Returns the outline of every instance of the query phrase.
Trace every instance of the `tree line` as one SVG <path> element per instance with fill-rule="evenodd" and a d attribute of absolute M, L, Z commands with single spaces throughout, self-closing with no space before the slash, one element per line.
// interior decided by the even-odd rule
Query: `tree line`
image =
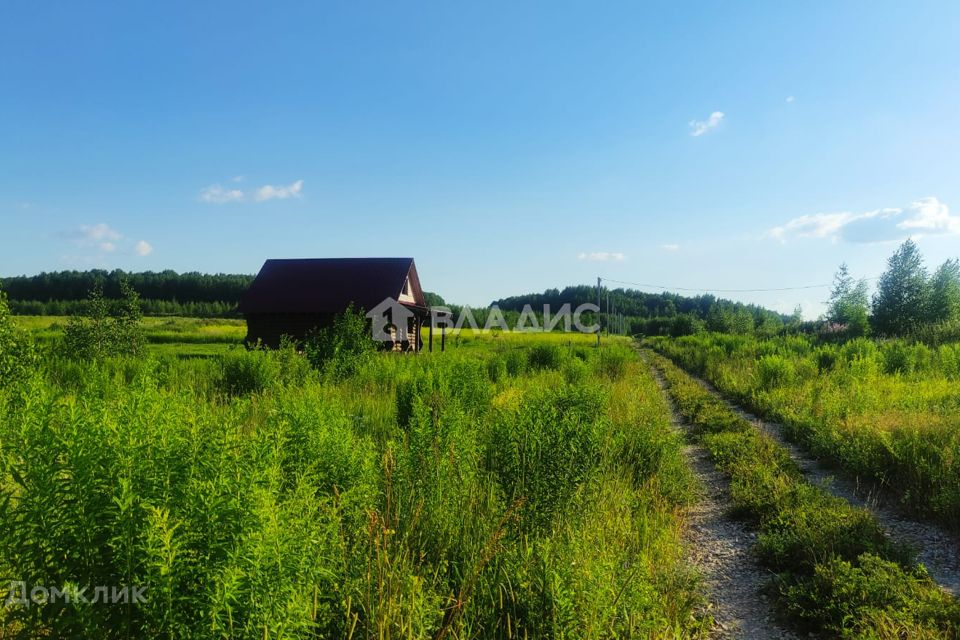
<path fill-rule="evenodd" d="M 960 260 L 948 259 L 936 268 L 932 274 L 927 269 L 919 249 L 913 240 L 906 240 L 888 260 L 885 272 L 880 276 L 875 293 L 870 297 L 866 279 L 853 278 L 846 264 L 842 264 L 835 276 L 826 314 L 827 331 L 850 337 L 873 335 L 881 337 L 912 337 L 934 342 L 946 341 L 960 338 Z"/>
<path fill-rule="evenodd" d="M 207 274 L 196 272 L 178 273 L 172 270 L 157 272 L 127 272 L 120 270 L 96 270 L 46 272 L 37 275 L 0 278 L 0 288 L 6 292 L 9 311 L 15 315 L 41 315 L 62 316 L 81 315 L 85 312 L 89 293 L 99 286 L 107 308 L 117 310 L 124 298 L 123 282 L 138 294 L 142 314 L 150 316 L 173 316 L 218 318 L 237 317 L 236 306 L 256 276 L 243 274 Z M 428 306 L 445 304 L 443 298 L 433 292 L 424 292 Z"/>
<path fill-rule="evenodd" d="M 126 283 L 140 295 L 143 312 L 149 315 L 181 315 L 201 317 L 222 317 L 235 315 L 235 307 L 255 276 L 242 274 L 205 274 L 197 272 L 180 273 L 170 270 L 159 272 L 126 272 L 122 270 L 95 270 L 47 272 L 32 276 L 19 276 L 0 279 L 0 285 L 7 292 L 11 312 L 23 315 L 70 315 L 80 312 L 89 292 L 101 283 L 104 298 L 111 300 L 123 299 L 122 282 Z"/>
<path fill-rule="evenodd" d="M 603 288 L 600 293 L 601 321 L 605 329 L 613 326 L 612 320 L 614 312 L 623 318 L 623 329 L 630 334 L 682 336 L 706 330 L 728 333 L 771 335 L 800 322 L 799 309 L 792 315 L 786 315 L 755 305 L 718 298 L 712 295 L 683 296 L 675 293 L 649 293 L 623 288 L 611 289 Z M 520 312 L 526 303 L 538 310 L 546 305 L 555 310 L 568 303 L 573 307 L 588 303 L 597 304 L 597 288 L 586 285 L 547 290 L 541 294 L 531 294 L 500 299 L 492 303 L 502 310 Z"/>

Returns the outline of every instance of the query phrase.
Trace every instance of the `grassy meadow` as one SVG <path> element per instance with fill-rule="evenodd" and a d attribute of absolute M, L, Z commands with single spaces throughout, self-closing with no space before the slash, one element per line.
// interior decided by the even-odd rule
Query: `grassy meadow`
<path fill-rule="evenodd" d="M 888 538 L 871 514 L 807 481 L 786 450 L 665 358 L 650 354 L 655 366 L 663 375 L 679 411 L 694 426 L 692 437 L 707 450 L 718 468 L 730 478 L 731 508 L 759 532 L 753 551 L 759 562 L 777 575 L 772 584 L 779 614 L 798 630 L 828 637 L 883 638 L 956 638 L 960 632 L 960 601 L 942 591 L 916 561 L 911 551 Z"/>
<path fill-rule="evenodd" d="M 375 354 L 345 376 L 318 371 L 293 349 L 268 352 L 232 348 L 244 332 L 235 322 L 145 319 L 148 348 L 142 356 L 78 362 L 56 354 L 57 320 L 32 318 L 25 324 L 39 338 L 40 354 L 28 371 L 0 391 L 0 579 L 61 596 L 4 607 L 0 625 L 3 637 L 166 638 L 516 638 L 701 637 L 710 623 L 698 613 L 702 598 L 698 577 L 688 568 L 681 539 L 683 507 L 696 497 L 696 486 L 654 380 L 625 339 L 611 339 L 598 351 L 587 338 L 502 334 L 448 336 L 447 352 L 418 355 Z M 143 601 L 91 602 L 98 587 L 143 589 Z M 208 357 L 185 357 L 198 347 L 211 348 Z"/>
<path fill-rule="evenodd" d="M 960 343 L 932 347 L 898 340 L 877 341 L 860 338 L 840 344 L 820 343 L 799 335 L 769 339 L 713 334 L 703 334 L 676 339 L 652 339 L 651 344 L 688 370 L 707 379 L 727 395 L 751 409 L 784 425 L 787 436 L 806 447 L 813 455 L 836 464 L 842 471 L 889 491 L 910 513 L 939 522 L 955 531 L 960 531 Z"/>
<path fill-rule="evenodd" d="M 709 586 L 690 562 L 688 511 L 703 490 L 683 451 L 688 442 L 706 451 L 729 483 L 728 511 L 755 532 L 744 548 L 771 577 L 767 594 L 757 593 L 784 626 L 821 638 L 960 638 L 960 603 L 935 585 L 910 549 L 889 537 L 870 513 L 810 483 L 784 449 L 709 393 L 677 365 L 703 376 L 738 401 L 784 423 L 790 436 L 851 472 L 892 488 L 914 512 L 949 523 L 957 512 L 957 350 L 860 339 L 836 345 L 795 336 L 769 339 L 713 334 L 649 340 L 645 362 L 628 337 L 607 336 L 598 350 L 594 334 L 450 331 L 443 353 L 435 331 L 434 352 L 409 355 L 329 347 L 320 365 L 314 349 L 246 350 L 240 320 L 144 317 L 136 354 L 76 358 L 67 349 L 70 320 L 62 317 L 0 317 L 0 435 L 0 584 L 11 587 L 0 613 L 0 638 L 713 638 Z M 677 430 L 650 363 L 663 378 L 688 431 Z M 343 326 L 367 336 L 360 316 Z"/>

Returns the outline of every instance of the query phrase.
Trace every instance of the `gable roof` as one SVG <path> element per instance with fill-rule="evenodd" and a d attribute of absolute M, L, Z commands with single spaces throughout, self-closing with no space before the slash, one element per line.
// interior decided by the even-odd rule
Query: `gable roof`
<path fill-rule="evenodd" d="M 241 300 L 238 309 L 243 314 L 271 313 L 320 314 L 343 312 L 351 302 L 356 309 L 370 310 L 386 298 L 399 299 L 409 278 L 415 304 L 403 303 L 413 307 L 427 307 L 413 258 L 337 258 L 333 259 L 271 259 L 266 261 L 252 284 Z"/>

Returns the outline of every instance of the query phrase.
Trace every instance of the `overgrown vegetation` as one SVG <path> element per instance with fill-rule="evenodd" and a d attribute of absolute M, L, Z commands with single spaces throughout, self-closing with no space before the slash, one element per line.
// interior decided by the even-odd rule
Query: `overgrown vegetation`
<path fill-rule="evenodd" d="M 371 335 L 367 320 L 362 310 L 354 310 L 351 305 L 344 313 L 335 316 L 330 326 L 316 329 L 308 334 L 304 346 L 304 352 L 308 361 L 317 369 L 336 379 L 342 379 L 353 375 L 371 358 L 378 348 Z"/>
<path fill-rule="evenodd" d="M 732 503 L 739 514 L 757 527 L 759 535 L 755 549 L 760 561 L 777 573 L 776 588 L 781 612 L 800 630 L 846 637 L 895 638 L 960 638 L 960 603 L 932 582 L 922 567 L 915 564 L 909 553 L 890 542 L 869 513 L 806 482 L 786 450 L 733 411 L 664 357 L 649 355 L 668 383 L 669 391 L 682 415 L 694 425 L 693 437 L 708 450 L 719 468 L 729 476 Z"/>
<path fill-rule="evenodd" d="M 122 355 L 135 356 L 140 354 L 143 350 L 145 339 L 140 323 L 142 318 L 139 297 L 127 281 L 120 281 L 121 303 L 117 305 L 115 314 L 111 315 L 107 302 L 104 297 L 102 283 L 96 282 L 89 293 L 83 315 L 72 316 L 67 324 L 62 345 L 62 353 L 68 357 L 82 359 L 98 359 L 106 357 Z"/>
<path fill-rule="evenodd" d="M 872 302 L 868 298 L 867 284 L 865 280 L 854 280 L 845 264 L 841 266 L 835 278 L 826 316 L 828 325 L 820 330 L 822 335 L 847 339 L 867 335 L 911 337 L 932 344 L 954 341 L 960 338 L 960 261 L 951 258 L 939 266 L 932 277 L 928 274 L 918 247 L 912 240 L 906 240 L 889 259 L 886 271 L 880 276 Z"/>
<path fill-rule="evenodd" d="M 960 527 L 960 417 L 957 412 L 957 386 L 960 381 L 960 343 L 933 347 L 898 340 L 878 342 L 861 338 L 841 344 L 820 343 L 809 337 L 795 336 L 764 340 L 743 337 L 706 334 L 674 340 L 655 339 L 652 344 L 686 369 L 709 380 L 725 394 L 753 410 L 784 425 L 785 434 L 817 457 L 836 464 L 842 471 L 897 496 L 905 509 L 922 517 L 933 519 L 956 530 Z"/>
<path fill-rule="evenodd" d="M 0 389 L 28 377 L 36 362 L 36 352 L 33 342 L 28 333 L 20 328 L 13 322 L 8 305 L 5 292 L 0 288 Z"/>
<path fill-rule="evenodd" d="M 152 353 L 86 359 L 62 358 L 52 346 L 18 383 L 0 390 L 0 575 L 28 586 L 94 594 L 95 587 L 145 587 L 143 602 L 51 602 L 7 607 L 0 616 L 4 634 L 11 637 L 341 638 L 692 637 L 702 635 L 709 622 L 694 615 L 700 598 L 697 578 L 685 567 L 679 508 L 693 498 L 693 483 L 652 378 L 625 346 L 606 345 L 601 353 L 544 336 L 509 336 L 449 344 L 447 352 L 414 357 L 336 349 L 319 372 L 291 346 L 275 351 L 236 349 L 209 359 L 184 359 Z M 350 366 L 329 365 L 343 354 Z"/>

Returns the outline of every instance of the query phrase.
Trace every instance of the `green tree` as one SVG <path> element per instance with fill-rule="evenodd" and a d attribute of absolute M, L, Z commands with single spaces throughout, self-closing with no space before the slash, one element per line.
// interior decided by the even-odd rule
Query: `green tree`
<path fill-rule="evenodd" d="M 120 280 L 120 287 L 122 298 L 118 313 L 114 321 L 114 353 L 129 355 L 138 355 L 144 350 L 145 339 L 141 325 L 142 315 L 140 304 L 140 297 L 127 280 Z"/>
<path fill-rule="evenodd" d="M 67 356 L 79 359 L 99 359 L 109 354 L 111 350 L 112 336 L 108 305 L 103 293 L 103 284 L 101 280 L 96 280 L 89 292 L 82 314 L 75 314 L 71 316 L 65 329 L 64 340 L 64 348 Z"/>
<path fill-rule="evenodd" d="M 933 322 L 943 322 L 960 321 L 960 262 L 956 259 L 948 259 L 936 269 L 931 279 L 930 286 L 930 297 L 929 320 Z"/>
<path fill-rule="evenodd" d="M 880 278 L 877 291 L 873 299 L 873 325 L 876 332 L 882 335 L 905 335 L 916 330 L 927 320 L 930 298 L 930 285 L 927 271 L 923 264 L 923 259 L 915 242 L 907 239 L 888 260 L 887 269 Z"/>
<path fill-rule="evenodd" d="M 84 309 L 83 315 L 74 315 L 70 319 L 65 330 L 64 343 L 66 354 L 70 357 L 81 359 L 96 359 L 117 355 L 136 355 L 142 352 L 145 340 L 140 322 L 142 318 L 139 296 L 125 279 L 120 281 L 120 290 L 123 297 L 115 317 L 110 314 L 110 306 L 103 294 L 103 286 L 101 281 L 96 281 L 89 293 Z"/>
<path fill-rule="evenodd" d="M 5 292 L 0 288 L 0 388 L 6 386 L 12 382 L 25 378 L 36 363 L 36 352 L 33 341 L 27 333 L 15 325 L 11 316 Z"/>
<path fill-rule="evenodd" d="M 839 268 L 834 277 L 834 281 L 828 305 L 827 318 L 829 322 L 845 326 L 847 334 L 854 337 L 865 335 L 869 330 L 868 315 L 869 301 L 866 281 L 862 279 L 855 281 L 849 272 L 848 266 L 844 262 Z"/>

